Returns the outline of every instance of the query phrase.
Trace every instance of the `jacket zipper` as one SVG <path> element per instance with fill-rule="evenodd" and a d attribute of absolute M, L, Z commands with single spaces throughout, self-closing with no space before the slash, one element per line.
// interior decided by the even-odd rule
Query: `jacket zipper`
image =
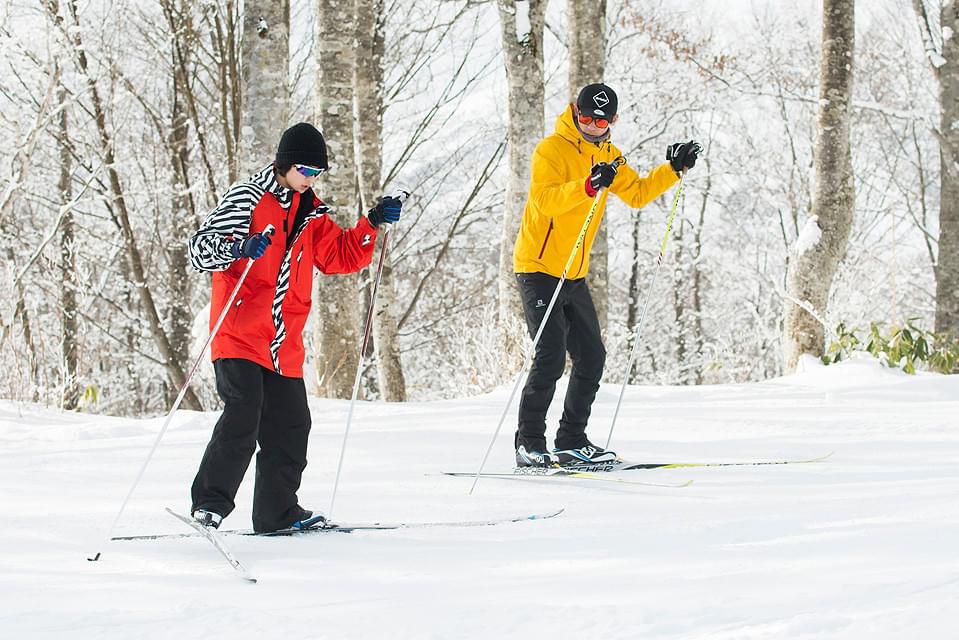
<path fill-rule="evenodd" d="M 553 229 L 553 220 L 554 219 L 550 218 L 550 223 L 540 251 L 537 259 L 541 259 L 544 253 L 550 236 Z"/>

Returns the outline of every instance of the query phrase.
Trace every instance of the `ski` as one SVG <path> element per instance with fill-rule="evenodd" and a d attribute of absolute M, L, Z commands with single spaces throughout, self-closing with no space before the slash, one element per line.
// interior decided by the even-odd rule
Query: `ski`
<path fill-rule="evenodd" d="M 597 473 L 565 467 L 519 467 L 510 472 L 482 472 L 479 477 L 516 479 L 529 478 L 575 478 L 638 486 L 670 488 L 680 488 L 687 487 L 692 484 L 693 480 L 677 483 L 665 483 L 647 482 L 612 476 L 607 476 Z M 457 477 L 476 477 L 476 472 L 441 472 L 441 475 Z M 606 471 L 604 468 L 597 471 Z"/>
<path fill-rule="evenodd" d="M 192 528 L 200 535 L 206 538 L 228 562 L 241 578 L 252 583 L 256 583 L 257 581 L 234 555 L 215 530 L 204 526 L 192 518 L 187 517 L 175 512 L 169 508 L 165 508 L 168 513 Z"/>
<path fill-rule="evenodd" d="M 541 520 L 553 518 L 563 513 L 564 508 L 549 512 L 528 514 L 496 519 L 465 521 L 411 522 L 388 523 L 338 524 L 334 523 L 302 529 L 287 529 L 271 532 L 257 532 L 247 529 L 217 531 L 217 536 L 228 535 L 271 537 L 304 535 L 316 533 L 347 533 L 367 531 L 383 531 L 403 529 L 453 527 L 474 527 L 489 526 L 535 520 Z M 197 533 L 165 533 L 155 534 L 120 536 L 111 537 L 111 540 L 128 541 L 195 537 Z M 198 530 L 204 536 L 207 532 Z M 193 527 L 192 520 L 188 524 Z"/>
<path fill-rule="evenodd" d="M 623 460 L 618 460 L 599 463 L 585 463 L 574 465 L 567 465 L 562 468 L 592 473 L 638 470 L 687 468 L 712 467 L 755 466 L 801 464 L 815 463 L 825 461 L 834 454 L 830 453 L 820 457 L 803 459 L 762 460 L 722 462 L 688 462 L 666 463 L 640 463 Z"/>
<path fill-rule="evenodd" d="M 693 480 L 681 483 L 658 483 L 642 482 L 605 474 L 622 471 L 684 468 L 782 465 L 815 463 L 825 461 L 834 454 L 830 453 L 820 457 L 803 459 L 763 460 L 723 462 L 648 463 L 639 463 L 619 459 L 613 461 L 549 467 L 515 467 L 511 472 L 482 472 L 479 477 L 506 478 L 539 477 L 582 478 L 601 481 L 648 486 L 679 488 L 691 485 Z M 476 472 L 442 472 L 442 475 L 462 477 L 475 477 Z"/>
<path fill-rule="evenodd" d="M 271 537 L 304 535 L 315 533 L 337 532 L 346 533 L 361 531 L 374 531 L 421 528 L 458 527 L 476 527 L 491 526 L 533 520 L 541 520 L 553 518 L 563 513 L 564 508 L 554 511 L 537 514 L 522 515 L 498 519 L 467 521 L 442 521 L 434 522 L 400 523 L 339 524 L 333 523 L 302 529 L 291 528 L 272 532 L 259 533 L 251 531 L 237 531 L 232 533 L 237 535 Z"/>

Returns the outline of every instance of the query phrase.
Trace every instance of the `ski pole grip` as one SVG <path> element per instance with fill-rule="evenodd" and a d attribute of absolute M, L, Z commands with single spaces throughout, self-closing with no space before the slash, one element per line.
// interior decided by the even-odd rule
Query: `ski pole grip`
<path fill-rule="evenodd" d="M 616 168 L 625 164 L 626 164 L 626 160 L 624 156 L 619 156 L 611 161 L 610 165 Z M 608 190 L 608 187 L 602 187 L 597 191 L 596 202 L 598 202 L 599 198 L 599 192 L 606 191 Z"/>
<path fill-rule="evenodd" d="M 395 188 L 389 193 L 388 197 L 395 198 L 403 202 L 410 196 L 410 191 L 406 189 L 402 188 Z"/>
<path fill-rule="evenodd" d="M 264 229 L 262 233 L 264 236 L 271 237 L 274 235 L 275 231 L 275 226 L 271 224 L 268 224 Z"/>

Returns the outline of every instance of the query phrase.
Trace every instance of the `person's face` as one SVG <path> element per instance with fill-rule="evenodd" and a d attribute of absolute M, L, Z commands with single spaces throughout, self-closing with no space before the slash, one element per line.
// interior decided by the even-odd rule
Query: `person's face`
<path fill-rule="evenodd" d="M 614 114 L 612 118 L 604 121 L 602 118 L 597 118 L 582 114 L 577 106 L 574 103 L 574 110 L 578 125 L 581 131 L 586 134 L 592 136 L 600 136 L 605 134 L 611 125 L 617 122 L 618 118 L 618 114 Z"/>
<path fill-rule="evenodd" d="M 287 187 L 300 193 L 303 193 L 315 183 L 323 169 L 300 164 L 294 164 L 283 177 L 287 184 Z"/>

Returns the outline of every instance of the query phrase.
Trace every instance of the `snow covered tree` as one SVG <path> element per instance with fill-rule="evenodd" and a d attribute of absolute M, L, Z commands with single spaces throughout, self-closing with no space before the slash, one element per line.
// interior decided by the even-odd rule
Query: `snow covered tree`
<path fill-rule="evenodd" d="M 530 164 L 533 152 L 543 133 L 544 121 L 543 30 L 547 0 L 495 0 L 499 13 L 508 89 L 508 140 L 509 174 L 506 193 L 500 250 L 498 293 L 499 303 L 499 322 L 509 352 L 516 346 L 515 328 L 522 327 L 522 309 L 516 286 L 513 265 L 513 246 L 520 228 L 530 180 Z"/>
<path fill-rule="evenodd" d="M 606 34 L 606 0 L 567 0 L 569 68 L 568 75 L 570 103 L 575 101 L 579 90 L 588 84 L 605 81 L 607 39 Z M 608 224 L 604 218 L 592 244 L 590 256 L 590 267 L 587 277 L 591 295 L 604 334 L 608 324 L 609 292 L 608 263 L 609 249 Z M 621 86 L 612 88 L 621 90 Z"/>
<path fill-rule="evenodd" d="M 184 0 L 164 0 L 160 3 L 172 37 L 167 45 L 170 50 L 170 84 L 172 100 L 169 116 L 157 113 L 153 118 L 158 136 L 162 138 L 169 163 L 169 182 L 170 214 L 158 225 L 164 238 L 185 238 L 198 216 L 191 188 L 193 182 L 191 144 L 189 132 L 192 100 L 191 71 L 199 37 L 194 28 L 191 3 Z M 170 334 L 172 357 L 183 367 L 190 366 L 191 327 L 193 318 L 190 308 L 191 291 L 193 282 L 188 256 L 179 242 L 168 242 L 163 245 L 163 261 L 166 273 L 165 304 L 165 323 Z M 166 394 L 168 404 L 175 400 L 178 389 L 170 386 Z"/>
<path fill-rule="evenodd" d="M 930 3 L 926 0 L 912 0 L 919 22 L 919 27 L 928 61 L 938 86 L 939 102 L 939 127 L 936 135 L 940 144 L 940 183 L 938 247 L 935 271 L 936 279 L 936 299 L 935 332 L 959 337 L 959 41 L 956 36 L 959 31 L 959 7 L 954 0 L 939 0 Z M 939 9 L 936 16 L 928 7 Z"/>
<path fill-rule="evenodd" d="M 819 110 L 815 154 L 816 183 L 811 214 L 792 249 L 787 276 L 787 300 L 785 304 L 784 333 L 784 363 L 787 371 L 794 370 L 801 354 L 822 355 L 825 348 L 823 318 L 833 280 L 840 262 L 845 255 L 854 217 L 855 196 L 850 145 L 850 129 L 855 35 L 854 0 L 823 0 L 823 15 Z"/>
<path fill-rule="evenodd" d="M 357 22 L 357 48 L 368 53 L 357 58 L 356 77 L 356 95 L 359 126 L 357 134 L 360 193 L 364 210 L 374 205 L 377 198 L 382 195 L 383 115 L 385 108 L 383 97 L 384 69 L 383 65 L 385 16 L 384 11 L 384 0 L 356 0 Z M 375 351 L 377 379 L 382 398 L 388 401 L 400 402 L 406 400 L 406 385 L 399 348 L 397 307 L 398 303 L 391 256 L 386 255 L 376 299 L 373 320 L 373 346 Z M 379 242 L 381 251 L 385 250 L 385 232 Z"/>
<path fill-rule="evenodd" d="M 358 209 L 356 163 L 354 144 L 354 72 L 357 54 L 355 32 L 355 12 L 353 0 L 319 0 L 317 30 L 319 73 L 316 96 L 316 124 L 325 137 L 330 168 L 323 178 L 324 201 L 330 206 L 333 219 L 343 228 L 355 225 Z M 321 396 L 336 398 L 351 397 L 355 372 L 358 365 L 358 346 L 360 342 L 359 278 L 355 274 L 322 277 L 316 279 L 314 301 L 317 318 L 314 340 L 314 364 L 317 369 L 317 389 Z"/>
<path fill-rule="evenodd" d="M 59 85 L 57 91 L 58 103 L 61 107 L 57 122 L 55 136 L 60 142 L 60 161 L 58 185 L 58 194 L 64 211 L 60 227 L 60 274 L 62 281 L 61 306 L 63 333 L 61 348 L 63 360 L 63 384 L 62 405 L 64 409 L 73 410 L 79 406 L 80 392 L 78 381 L 79 370 L 77 300 L 78 278 L 74 243 L 75 233 L 75 222 L 71 204 L 73 159 L 68 144 L 68 118 L 65 106 L 68 101 L 67 91 L 60 81 L 60 72 L 59 67 L 55 74 Z"/>

